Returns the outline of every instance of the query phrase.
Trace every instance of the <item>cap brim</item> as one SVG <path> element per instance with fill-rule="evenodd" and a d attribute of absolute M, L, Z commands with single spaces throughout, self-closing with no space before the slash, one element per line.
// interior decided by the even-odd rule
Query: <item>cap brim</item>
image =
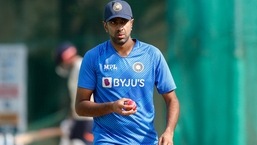
<path fill-rule="evenodd" d="M 115 15 L 113 16 L 112 16 L 105 20 L 107 22 L 114 18 L 123 18 L 129 20 L 133 18 L 131 16 L 121 15 Z"/>

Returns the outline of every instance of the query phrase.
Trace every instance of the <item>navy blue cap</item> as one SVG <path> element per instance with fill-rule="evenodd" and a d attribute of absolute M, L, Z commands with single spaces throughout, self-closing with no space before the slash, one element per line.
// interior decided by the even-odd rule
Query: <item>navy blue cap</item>
<path fill-rule="evenodd" d="M 129 20 L 133 18 L 132 11 L 130 6 L 126 1 L 120 0 L 114 0 L 110 1 L 110 2 L 106 4 L 104 14 L 104 21 L 106 21 L 106 22 L 112 19 L 117 17 L 124 18 Z"/>
<path fill-rule="evenodd" d="M 60 64 L 62 61 L 62 55 L 68 48 L 72 47 L 76 48 L 71 42 L 65 41 L 67 42 L 63 42 L 58 45 L 55 51 L 55 60 L 57 64 Z"/>

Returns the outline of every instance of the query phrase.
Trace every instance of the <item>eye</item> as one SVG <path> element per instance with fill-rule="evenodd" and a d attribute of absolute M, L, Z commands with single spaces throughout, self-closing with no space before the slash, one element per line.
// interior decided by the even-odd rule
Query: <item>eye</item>
<path fill-rule="evenodd" d="M 129 21 L 125 19 L 122 19 L 120 23 L 123 25 L 127 23 Z"/>
<path fill-rule="evenodd" d="M 115 26 L 118 25 L 124 25 L 130 20 L 124 19 L 113 19 L 109 21 L 108 20 L 109 25 Z"/>
<path fill-rule="evenodd" d="M 109 21 L 110 26 L 111 25 L 115 25 L 116 24 L 115 21 Z"/>

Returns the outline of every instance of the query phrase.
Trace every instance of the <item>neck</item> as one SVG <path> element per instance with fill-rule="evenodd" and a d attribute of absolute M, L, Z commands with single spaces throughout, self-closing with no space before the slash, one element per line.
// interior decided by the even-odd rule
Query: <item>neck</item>
<path fill-rule="evenodd" d="M 71 65 L 74 66 L 77 59 L 81 58 L 80 57 L 79 55 L 75 55 L 72 59 L 73 64 L 72 62 Z"/>
<path fill-rule="evenodd" d="M 113 46 L 120 56 L 125 57 L 129 55 L 133 48 L 135 43 L 132 39 L 129 39 L 127 42 L 121 45 L 115 44 L 112 42 L 112 44 Z"/>

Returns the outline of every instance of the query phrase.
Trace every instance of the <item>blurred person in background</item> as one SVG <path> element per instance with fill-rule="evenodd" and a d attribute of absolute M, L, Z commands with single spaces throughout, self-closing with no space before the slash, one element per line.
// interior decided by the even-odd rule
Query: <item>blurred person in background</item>
<path fill-rule="evenodd" d="M 55 137 L 60 137 L 60 145 L 92 145 L 93 139 L 92 129 L 93 121 L 92 117 L 80 117 L 76 114 L 75 109 L 75 100 L 77 87 L 78 75 L 80 67 L 82 61 L 82 57 L 77 53 L 77 49 L 72 43 L 68 42 L 63 42 L 56 48 L 54 56 L 56 64 L 56 73 L 60 76 L 67 79 L 67 85 L 71 102 L 70 105 L 70 113 L 61 123 L 60 127 L 56 127 L 44 128 L 37 130 L 30 131 L 23 133 L 15 135 L 15 145 L 27 145 L 39 141 L 44 140 Z M 94 101 L 92 96 L 90 101 Z"/>
<path fill-rule="evenodd" d="M 70 116 L 61 123 L 61 129 L 63 133 L 63 138 L 62 136 L 60 145 L 81 145 L 77 142 L 82 142 L 87 145 L 91 145 L 93 140 L 93 136 L 92 131 L 93 120 L 92 117 L 81 117 L 76 114 L 75 109 L 75 101 L 77 88 L 78 76 L 82 59 L 82 57 L 78 54 L 77 49 L 72 43 L 68 42 L 62 42 L 56 49 L 55 55 L 57 67 L 56 65 L 56 73 L 60 76 L 66 78 L 67 78 L 67 85 L 71 102 L 70 106 L 71 108 Z M 91 97 L 91 101 L 93 101 L 93 97 Z"/>

